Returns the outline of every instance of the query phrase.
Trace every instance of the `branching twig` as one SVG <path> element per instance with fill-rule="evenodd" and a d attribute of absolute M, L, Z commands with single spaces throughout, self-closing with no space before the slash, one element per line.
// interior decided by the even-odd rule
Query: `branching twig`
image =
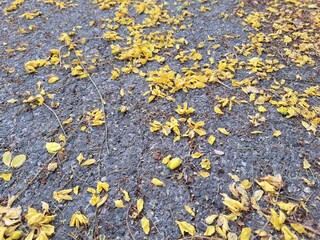
<path fill-rule="evenodd" d="M 78 60 L 80 65 L 85 72 L 87 74 L 89 79 L 94 86 L 96 90 L 97 91 L 101 102 L 103 114 L 104 114 L 105 128 L 105 139 L 107 152 L 109 155 L 110 153 L 108 146 L 108 132 L 106 116 L 105 106 L 106 102 L 104 100 L 100 90 L 95 82 L 85 67 L 81 62 L 80 58 L 77 56 L 76 56 Z"/>
<path fill-rule="evenodd" d="M 58 116 L 57 115 L 54 110 L 45 103 L 42 104 L 47 108 L 53 113 L 57 120 L 61 128 L 64 135 L 66 136 L 66 133 Z"/>
<path fill-rule="evenodd" d="M 128 209 L 126 215 L 126 223 L 129 234 L 132 240 L 135 240 L 134 236 L 132 234 L 128 220 L 129 211 L 131 207 L 131 203 L 128 207 Z"/>

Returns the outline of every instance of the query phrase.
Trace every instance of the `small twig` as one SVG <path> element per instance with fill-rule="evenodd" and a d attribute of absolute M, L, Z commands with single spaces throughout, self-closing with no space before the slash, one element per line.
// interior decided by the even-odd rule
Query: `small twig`
<path fill-rule="evenodd" d="M 25 191 L 26 191 L 38 176 L 49 162 L 51 162 L 52 158 L 53 160 L 54 158 L 57 154 L 57 153 L 53 155 L 49 160 L 45 162 L 45 164 L 41 167 L 39 169 L 31 180 L 27 182 L 27 184 L 15 195 L 16 199 Z"/>
<path fill-rule="evenodd" d="M 42 104 L 53 113 L 57 120 L 59 124 L 64 135 L 67 136 L 65 131 L 59 118 L 53 109 L 50 107 L 45 103 Z"/>
<path fill-rule="evenodd" d="M 128 220 L 129 212 L 130 209 L 132 204 L 131 203 L 128 207 L 128 209 L 126 215 L 126 225 L 130 236 L 132 240 L 135 240 L 134 236 L 132 234 Z"/>
<path fill-rule="evenodd" d="M 230 90 L 231 90 L 233 89 L 219 80 L 217 80 L 218 83 L 224 86 Z"/>

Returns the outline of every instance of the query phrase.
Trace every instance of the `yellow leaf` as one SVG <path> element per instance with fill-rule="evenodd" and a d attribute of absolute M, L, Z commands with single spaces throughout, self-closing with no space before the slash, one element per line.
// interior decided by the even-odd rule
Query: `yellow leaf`
<path fill-rule="evenodd" d="M 225 194 L 220 194 L 224 197 L 223 204 L 228 207 L 229 210 L 237 216 L 239 216 L 241 215 L 241 211 L 246 211 L 247 209 L 242 203 L 229 197 L 229 196 Z"/>
<path fill-rule="evenodd" d="M 242 188 L 247 190 L 247 189 L 251 188 L 252 185 L 250 181 L 246 179 L 247 180 L 243 180 L 240 184 L 240 188 L 241 186 Z"/>
<path fill-rule="evenodd" d="M 287 212 L 287 214 L 291 214 L 298 205 L 299 204 L 292 203 L 278 202 L 277 204 L 280 208 L 281 209 Z"/>
<path fill-rule="evenodd" d="M 58 165 L 57 164 L 56 162 L 52 163 L 49 163 L 47 169 L 49 170 L 47 171 L 52 171 L 52 172 L 56 170 Z"/>
<path fill-rule="evenodd" d="M 89 159 L 87 160 L 80 165 L 82 166 L 88 166 L 96 163 L 96 160 L 94 159 Z"/>
<path fill-rule="evenodd" d="M 149 234 L 150 230 L 150 223 L 148 219 L 144 216 L 145 217 L 142 217 L 141 221 L 141 225 L 143 230 L 145 234 Z"/>
<path fill-rule="evenodd" d="M 162 164 L 168 164 L 171 159 L 171 155 L 170 155 L 166 156 L 166 157 L 162 159 Z"/>
<path fill-rule="evenodd" d="M 7 102 L 12 104 L 17 102 L 19 100 L 15 99 L 12 98 L 12 99 L 7 100 Z"/>
<path fill-rule="evenodd" d="M 203 159 L 200 164 L 203 169 L 210 170 L 211 168 L 211 164 L 209 159 Z"/>
<path fill-rule="evenodd" d="M 72 196 L 68 195 L 74 190 L 72 189 L 65 189 L 58 191 L 54 191 L 53 196 L 54 199 L 60 203 L 61 202 L 64 200 L 73 200 Z"/>
<path fill-rule="evenodd" d="M 101 193 L 102 191 L 103 190 L 107 192 L 109 191 L 109 187 L 110 187 L 108 183 L 106 182 L 104 182 L 98 181 L 97 186 L 97 193 Z"/>
<path fill-rule="evenodd" d="M 121 88 L 120 91 L 120 96 L 123 97 L 124 97 L 125 93 L 123 88 Z"/>
<path fill-rule="evenodd" d="M 79 164 L 81 164 L 84 159 L 84 157 L 82 153 L 80 153 L 76 159 L 77 159 Z"/>
<path fill-rule="evenodd" d="M 114 200 L 115 206 L 118 208 L 125 208 L 125 206 L 122 200 Z"/>
<path fill-rule="evenodd" d="M 284 214 L 280 209 L 279 213 L 280 211 L 279 217 L 278 215 L 274 209 L 272 208 L 270 208 L 271 216 L 270 221 L 276 230 L 280 231 L 282 225 L 285 221 L 286 220 L 286 216 Z"/>
<path fill-rule="evenodd" d="M 224 113 L 220 108 L 219 106 L 215 106 L 214 109 L 214 111 L 215 113 L 223 115 Z"/>
<path fill-rule="evenodd" d="M 192 158 L 196 158 L 195 159 L 202 157 L 200 156 L 203 156 L 203 153 L 197 152 L 196 152 L 192 154 Z"/>
<path fill-rule="evenodd" d="M 311 166 L 307 159 L 305 158 L 304 157 L 303 164 L 303 168 L 305 169 L 309 169 Z"/>
<path fill-rule="evenodd" d="M 144 200 L 142 199 L 138 199 L 137 202 L 137 210 L 138 216 L 143 209 L 144 205 Z"/>
<path fill-rule="evenodd" d="M 8 173 L 6 174 L 0 174 L 0 178 L 1 178 L 6 181 L 8 182 L 8 180 L 9 182 L 12 176 L 12 173 Z"/>
<path fill-rule="evenodd" d="M 49 153 L 54 154 L 55 154 L 62 148 L 60 144 L 55 142 L 47 142 L 46 144 L 46 148 Z"/>
<path fill-rule="evenodd" d="M 230 131 L 229 133 L 225 128 L 218 128 L 218 131 L 223 134 L 226 135 L 230 135 Z"/>
<path fill-rule="evenodd" d="M 277 130 L 273 132 L 273 136 L 275 137 L 279 137 L 281 135 L 281 131 L 279 130 Z"/>
<path fill-rule="evenodd" d="M 177 225 L 178 225 L 182 235 L 183 237 L 185 233 L 191 234 L 189 235 L 194 236 L 196 235 L 196 230 L 194 226 L 184 221 L 175 221 Z"/>
<path fill-rule="evenodd" d="M 305 230 L 304 226 L 298 223 L 290 223 L 290 226 L 296 231 L 301 234 L 307 234 L 306 230 Z"/>
<path fill-rule="evenodd" d="M 204 234 L 204 236 L 212 236 L 215 232 L 215 227 L 213 226 L 208 226 Z"/>
<path fill-rule="evenodd" d="M 205 220 L 206 224 L 210 225 L 211 224 L 215 221 L 214 220 L 219 216 L 216 214 L 212 214 L 214 215 L 209 215 Z"/>
<path fill-rule="evenodd" d="M 284 236 L 284 240 L 298 240 L 298 237 L 292 232 L 290 230 L 285 224 L 283 227 L 282 225 L 281 231 L 283 232 Z"/>
<path fill-rule="evenodd" d="M 70 227 L 74 227 L 75 226 L 79 228 L 82 225 L 88 224 L 89 223 L 89 219 L 84 215 L 80 212 L 78 211 L 74 213 L 71 218 L 70 223 Z"/>
<path fill-rule="evenodd" d="M 239 182 L 240 180 L 240 179 L 237 175 L 229 173 L 228 175 L 236 182 Z"/>
<path fill-rule="evenodd" d="M 190 206 L 186 205 L 184 207 L 187 212 L 192 216 L 194 217 L 195 215 L 195 213 Z"/>
<path fill-rule="evenodd" d="M 2 156 L 2 160 L 5 165 L 9 167 L 10 165 L 11 160 L 12 156 L 11 152 L 9 151 L 5 152 Z"/>
<path fill-rule="evenodd" d="M 205 171 L 199 171 L 198 173 L 201 177 L 206 178 L 208 178 L 210 175 L 210 173 Z"/>
<path fill-rule="evenodd" d="M 216 139 L 214 135 L 210 135 L 210 137 L 208 139 L 208 143 L 212 145 L 213 145 Z"/>
<path fill-rule="evenodd" d="M 156 178 L 153 178 L 151 182 L 153 185 L 158 186 L 165 186 L 165 184 L 160 180 Z"/>
<path fill-rule="evenodd" d="M 48 79 L 48 83 L 51 84 L 57 82 L 59 79 L 59 77 L 55 76 L 53 76 Z"/>
<path fill-rule="evenodd" d="M 258 111 L 261 112 L 266 112 L 267 110 L 265 107 L 260 105 L 258 108 Z"/>
<path fill-rule="evenodd" d="M 80 194 L 79 193 L 79 187 L 80 189 L 79 185 L 75 186 L 73 189 L 73 193 L 76 195 Z"/>
<path fill-rule="evenodd" d="M 127 191 L 126 191 L 122 189 L 121 190 L 123 194 L 123 197 L 125 201 L 129 202 L 131 199 Z"/>
<path fill-rule="evenodd" d="M 288 108 L 282 106 L 282 107 L 277 108 L 277 111 L 283 115 L 287 115 L 288 113 Z"/>
<path fill-rule="evenodd" d="M 276 193 L 275 187 L 269 183 L 265 181 L 260 182 L 257 180 L 254 181 L 265 191 L 269 193 Z"/>
<path fill-rule="evenodd" d="M 25 155 L 19 154 L 21 155 L 18 155 L 12 159 L 11 163 L 11 167 L 16 168 L 20 168 L 18 167 L 22 166 L 26 159 L 26 155 Z"/>
<path fill-rule="evenodd" d="M 251 228 L 243 228 L 240 235 L 240 240 L 250 240 L 251 232 Z"/>
<path fill-rule="evenodd" d="M 180 158 L 174 158 L 167 163 L 167 167 L 172 170 L 176 169 L 177 168 L 181 165 L 182 161 Z"/>
<path fill-rule="evenodd" d="M 68 117 L 68 119 L 63 121 L 62 124 L 65 125 L 71 123 L 72 123 L 73 119 L 71 116 L 69 119 Z"/>

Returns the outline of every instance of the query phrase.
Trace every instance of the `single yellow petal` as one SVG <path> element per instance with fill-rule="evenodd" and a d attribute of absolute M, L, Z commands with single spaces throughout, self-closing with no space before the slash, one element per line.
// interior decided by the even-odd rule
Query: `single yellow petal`
<path fill-rule="evenodd" d="M 156 178 L 153 178 L 151 182 L 153 185 L 158 186 L 165 186 L 164 182 L 163 182 L 160 180 Z"/>
<path fill-rule="evenodd" d="M 10 165 L 11 160 L 12 156 L 11 152 L 9 151 L 8 151 L 4 153 L 2 157 L 2 160 L 5 165 L 9 167 Z"/>
<path fill-rule="evenodd" d="M 184 221 L 175 221 L 179 228 L 183 237 L 185 233 L 187 233 L 191 235 L 191 236 L 195 236 L 196 234 L 196 230 L 194 226 Z"/>
<path fill-rule="evenodd" d="M 12 159 L 11 163 L 11 167 L 16 168 L 20 168 L 18 167 L 22 166 L 26 159 L 26 155 L 25 155 L 19 154 L 21 155 L 18 155 Z"/>
<path fill-rule="evenodd" d="M 215 227 L 213 226 L 208 226 L 204 234 L 204 236 L 212 236 L 215 232 Z"/>
<path fill-rule="evenodd" d="M 181 165 L 182 161 L 180 158 L 174 158 L 168 162 L 167 167 L 172 170 L 176 169 L 177 168 Z"/>
<path fill-rule="evenodd" d="M 60 144 L 55 142 L 47 142 L 46 144 L 46 148 L 49 153 L 54 154 L 55 154 L 62 148 Z"/>
<path fill-rule="evenodd" d="M 193 210 L 189 205 L 185 205 L 184 207 L 187 212 L 192 216 L 194 217 L 195 216 L 195 212 Z"/>
<path fill-rule="evenodd" d="M 149 234 L 150 230 L 150 223 L 148 219 L 144 216 L 145 217 L 142 217 L 141 221 L 141 225 L 143 230 L 145 234 Z"/>

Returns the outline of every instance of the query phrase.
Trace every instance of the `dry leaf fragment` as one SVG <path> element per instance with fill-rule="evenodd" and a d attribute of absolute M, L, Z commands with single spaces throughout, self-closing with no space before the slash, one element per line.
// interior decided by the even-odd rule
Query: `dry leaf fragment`
<path fill-rule="evenodd" d="M 160 180 L 156 178 L 153 178 L 151 182 L 153 185 L 158 186 L 165 186 L 164 182 L 163 182 Z"/>
<path fill-rule="evenodd" d="M 256 180 L 255 180 L 258 185 L 265 191 L 269 193 L 276 193 L 276 191 L 274 186 L 265 181 L 260 182 Z"/>
<path fill-rule="evenodd" d="M 118 208 L 125 208 L 125 206 L 122 200 L 114 200 L 115 206 Z"/>
<path fill-rule="evenodd" d="M 200 164 L 203 169 L 210 170 L 211 168 L 211 163 L 209 159 L 203 159 Z"/>
<path fill-rule="evenodd" d="M 184 207 L 187 212 L 192 216 L 195 217 L 195 213 L 189 205 L 185 205 Z"/>
<path fill-rule="evenodd" d="M 296 231 L 301 234 L 307 234 L 307 233 L 303 225 L 298 223 L 290 223 L 290 226 Z"/>
<path fill-rule="evenodd" d="M 189 235 L 194 236 L 196 235 L 196 230 L 194 226 L 184 221 L 175 221 L 177 225 L 178 225 L 182 235 L 183 237 L 185 233 L 191 234 Z"/>
<path fill-rule="evenodd" d="M 143 210 L 144 206 L 144 200 L 140 198 L 140 199 L 137 200 L 137 214 L 139 215 L 142 210 Z"/>
<path fill-rule="evenodd" d="M 215 154 L 220 156 L 224 155 L 224 152 L 219 150 L 216 150 L 215 148 L 214 152 Z"/>
<path fill-rule="evenodd" d="M 127 191 L 126 191 L 122 189 L 121 190 L 123 194 L 123 197 L 125 201 L 129 202 L 131 199 Z"/>
<path fill-rule="evenodd" d="M 279 216 L 277 213 L 273 208 L 270 208 L 271 216 L 270 221 L 276 230 L 277 229 L 279 232 L 281 228 L 286 219 L 286 217 L 284 213 L 280 210 L 279 212 Z"/>
<path fill-rule="evenodd" d="M 251 228 L 243 228 L 240 235 L 240 240 L 250 240 L 251 232 Z"/>
<path fill-rule="evenodd" d="M 83 214 L 79 211 L 78 211 L 74 213 L 71 218 L 70 223 L 70 227 L 74 227 L 75 226 L 79 228 L 81 225 L 85 225 L 89 223 L 89 219 Z"/>
<path fill-rule="evenodd" d="M 89 159 L 87 160 L 80 165 L 82 166 L 88 166 L 96 163 L 96 160 L 94 159 Z"/>
<path fill-rule="evenodd" d="M 281 231 L 283 232 L 284 236 L 284 240 L 297 240 L 299 239 L 285 224 L 283 227 L 282 225 Z"/>
<path fill-rule="evenodd" d="M 52 172 L 56 170 L 58 165 L 57 164 L 56 162 L 52 163 L 49 163 L 47 169 L 49 170 L 47 171 L 52 171 Z"/>
<path fill-rule="evenodd" d="M 7 182 L 11 180 L 12 174 L 13 173 L 2 173 L 4 174 L 0 174 L 0 179 L 1 177 L 4 181 L 8 181 Z"/>
<path fill-rule="evenodd" d="M 275 137 L 279 137 L 281 135 L 281 131 L 279 130 L 277 130 L 273 132 L 273 136 Z"/>
<path fill-rule="evenodd" d="M 150 230 L 150 222 L 145 216 L 143 217 L 142 217 L 141 221 L 141 225 L 143 230 L 145 234 L 149 234 Z"/>
<path fill-rule="evenodd" d="M 213 226 L 208 226 L 204 234 L 204 236 L 212 236 L 215 232 L 215 227 Z"/>
<path fill-rule="evenodd" d="M 218 114 L 223 115 L 224 113 L 219 106 L 215 106 L 214 108 L 214 112 Z"/>
<path fill-rule="evenodd" d="M 192 158 L 196 159 L 201 157 L 202 155 L 203 157 L 203 153 L 197 152 L 196 152 L 192 154 Z"/>
<path fill-rule="evenodd" d="M 307 159 L 305 158 L 304 157 L 303 164 L 303 168 L 305 169 L 309 169 L 311 166 Z"/>
<path fill-rule="evenodd" d="M 210 173 L 205 171 L 199 171 L 198 173 L 201 177 L 206 178 L 208 178 L 210 175 Z"/>
<path fill-rule="evenodd" d="M 218 128 L 218 131 L 223 134 L 226 135 L 230 135 L 230 131 L 229 133 L 225 128 Z"/>
<path fill-rule="evenodd" d="M 81 153 L 76 157 L 78 158 L 76 158 L 79 164 L 81 164 L 84 159 L 84 157 L 82 153 Z"/>
<path fill-rule="evenodd" d="M 49 153 L 54 154 L 55 154 L 62 148 L 60 144 L 55 142 L 47 142 L 46 144 L 46 148 Z"/>
<path fill-rule="evenodd" d="M 206 224 L 210 225 L 211 224 L 215 221 L 214 220 L 219 216 L 216 214 L 212 214 L 214 215 L 209 215 L 205 220 Z"/>
<path fill-rule="evenodd" d="M 241 187 L 246 190 L 252 187 L 252 185 L 250 181 L 246 179 L 247 180 L 243 180 L 240 184 L 240 188 Z"/>
<path fill-rule="evenodd" d="M 65 189 L 58 191 L 54 191 L 53 196 L 54 199 L 60 203 L 61 202 L 64 200 L 69 200 L 67 201 L 73 200 L 72 196 L 68 195 L 74 190 L 72 189 Z"/>
<path fill-rule="evenodd" d="M 208 139 L 208 143 L 212 145 L 213 145 L 216 139 L 214 135 L 210 135 Z"/>
<path fill-rule="evenodd" d="M 242 203 L 229 197 L 227 194 L 220 194 L 224 197 L 223 204 L 228 207 L 229 210 L 237 216 L 239 216 L 241 215 L 241 211 L 246 211 L 247 209 Z"/>

